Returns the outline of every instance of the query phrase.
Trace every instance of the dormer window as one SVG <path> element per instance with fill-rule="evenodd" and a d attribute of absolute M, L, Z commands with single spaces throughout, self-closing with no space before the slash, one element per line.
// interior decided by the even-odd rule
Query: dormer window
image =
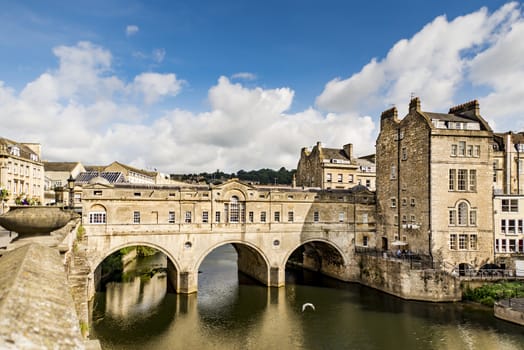
<path fill-rule="evenodd" d="M 15 146 L 12 146 L 10 150 L 10 153 L 15 156 L 20 156 L 20 151 L 19 147 Z"/>
<path fill-rule="evenodd" d="M 35 154 L 31 153 L 30 155 L 30 159 L 33 161 L 38 161 L 38 156 Z"/>

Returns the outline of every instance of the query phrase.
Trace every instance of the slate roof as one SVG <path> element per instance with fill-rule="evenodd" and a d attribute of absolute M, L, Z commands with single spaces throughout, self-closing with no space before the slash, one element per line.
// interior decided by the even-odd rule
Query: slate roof
<path fill-rule="evenodd" d="M 120 172 L 105 172 L 91 171 L 87 171 L 79 174 L 75 181 L 76 184 L 87 184 L 92 179 L 99 176 L 105 179 L 111 183 L 122 183 L 126 182 L 124 174 Z"/>
<path fill-rule="evenodd" d="M 31 159 L 30 155 L 33 154 L 37 155 L 36 153 L 27 146 L 23 144 L 16 142 L 6 138 L 1 138 L 0 136 L 0 153 L 4 147 L 6 152 L 10 153 L 10 149 L 13 145 L 14 146 L 18 147 L 20 151 L 20 157 L 27 159 Z"/>
<path fill-rule="evenodd" d="M 340 159 L 350 161 L 343 149 L 327 148 L 322 148 L 322 154 L 324 159 Z"/>
<path fill-rule="evenodd" d="M 70 172 L 80 163 L 76 162 L 43 162 L 44 167 L 45 171 L 65 171 Z"/>

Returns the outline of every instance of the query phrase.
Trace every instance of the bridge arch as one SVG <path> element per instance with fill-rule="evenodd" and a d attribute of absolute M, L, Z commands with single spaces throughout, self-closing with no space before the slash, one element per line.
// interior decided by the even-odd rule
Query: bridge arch
<path fill-rule="evenodd" d="M 104 251 L 102 254 L 98 255 L 90 261 L 90 269 L 92 274 L 90 290 L 91 290 L 90 294 L 94 294 L 100 282 L 101 276 L 101 265 L 104 260 L 112 254 L 126 247 L 143 246 L 149 247 L 158 250 L 166 256 L 167 260 L 167 270 L 168 278 L 174 290 L 178 291 L 177 287 L 180 283 L 179 271 L 181 270 L 179 262 L 175 259 L 169 251 L 160 245 L 142 240 L 138 240 L 136 241 L 131 241 L 116 245 Z"/>
<path fill-rule="evenodd" d="M 237 253 L 237 266 L 238 270 L 268 286 L 270 285 L 270 263 L 268 258 L 264 252 L 258 247 L 246 241 L 236 240 L 226 240 L 212 245 L 202 252 L 202 253 L 196 262 L 193 270 L 197 272 L 204 259 L 214 250 L 224 245 L 231 244 Z"/>
<path fill-rule="evenodd" d="M 321 237 L 311 238 L 301 242 L 288 251 L 281 263 L 281 268 L 283 271 L 293 254 L 298 255 L 302 254 L 301 261 L 295 261 L 302 265 L 302 267 L 311 270 L 316 271 L 334 278 L 345 280 L 345 276 L 347 272 L 346 268 L 349 262 L 349 258 L 341 247 L 332 241 Z"/>

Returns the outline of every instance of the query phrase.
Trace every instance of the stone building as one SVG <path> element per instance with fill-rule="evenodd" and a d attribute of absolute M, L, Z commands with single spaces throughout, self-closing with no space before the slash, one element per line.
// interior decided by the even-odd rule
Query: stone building
<path fill-rule="evenodd" d="M 375 190 L 375 171 L 374 156 L 369 156 L 357 158 L 353 156 L 353 144 L 345 144 L 342 149 L 328 148 L 322 147 L 321 143 L 318 142 L 310 151 L 307 147 L 302 148 L 296 174 L 296 185 L 301 186 L 318 187 L 322 189 L 347 189 L 360 184 L 371 190 Z"/>
<path fill-rule="evenodd" d="M 518 275 L 524 276 L 524 133 L 516 133 L 509 132 L 495 134 L 493 142 L 493 181 L 494 195 L 493 199 L 494 217 L 494 239 L 495 261 L 503 268 L 516 269 Z"/>
<path fill-rule="evenodd" d="M 398 119 L 396 107 L 385 111 L 381 115 L 380 133 L 376 143 L 377 173 L 377 238 L 381 240 L 378 244 L 384 249 L 391 249 L 394 244 L 407 244 L 407 249 L 428 255 L 436 261 L 442 261 L 445 268 L 464 270 L 473 267 L 477 268 L 489 261 L 493 261 L 493 205 L 492 196 L 493 174 L 492 168 L 493 152 L 492 148 L 493 132 L 487 123 L 480 115 L 478 102 L 474 101 L 451 108 L 448 113 L 425 112 L 421 110 L 419 98 L 410 100 L 409 113 L 402 119 Z"/>
<path fill-rule="evenodd" d="M 34 201 L 42 203 L 44 200 L 44 169 L 41 160 L 41 146 L 37 143 L 21 143 L 4 138 L 0 138 L 0 188 L 5 189 L 9 192 L 9 196 L 4 204 L 10 205 L 15 204 L 16 198 L 25 198 L 29 201 Z"/>
<path fill-rule="evenodd" d="M 44 204 L 59 203 L 69 203 L 69 191 L 67 187 L 68 179 L 77 179 L 80 173 L 85 172 L 84 166 L 79 162 L 50 162 L 46 161 L 43 162 L 45 175 L 44 194 Z M 79 202 L 79 196 L 75 201 Z"/>

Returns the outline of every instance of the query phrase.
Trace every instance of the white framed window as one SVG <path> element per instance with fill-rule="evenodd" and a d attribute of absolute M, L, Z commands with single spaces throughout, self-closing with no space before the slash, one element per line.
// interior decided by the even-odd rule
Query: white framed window
<path fill-rule="evenodd" d="M 476 157 L 480 157 L 480 145 L 475 145 L 474 147 L 473 156 Z"/>
<path fill-rule="evenodd" d="M 342 183 L 343 181 L 343 174 L 337 174 L 337 182 Z"/>
<path fill-rule="evenodd" d="M 456 169 L 449 169 L 449 191 L 454 191 L 455 189 L 456 173 Z"/>
<path fill-rule="evenodd" d="M 133 214 L 133 223 L 136 224 L 140 224 L 140 212 L 138 211 L 134 211 Z"/>
<path fill-rule="evenodd" d="M 396 208 L 397 204 L 397 202 L 396 198 L 390 198 L 390 207 L 392 208 Z"/>
<path fill-rule="evenodd" d="M 267 212 L 263 211 L 260 214 L 260 221 L 263 223 L 267 222 L 266 221 L 266 213 Z"/>
<path fill-rule="evenodd" d="M 466 250 L 467 248 L 467 235 L 465 234 L 459 234 L 459 250 Z"/>
<path fill-rule="evenodd" d="M 168 223 L 175 223 L 175 212 L 173 211 L 169 211 L 168 216 Z"/>
<path fill-rule="evenodd" d="M 314 222 L 319 222 L 319 212 L 317 211 L 315 211 L 313 216 Z"/>
<path fill-rule="evenodd" d="M 105 224 L 106 222 L 106 212 L 90 212 L 89 215 L 89 223 L 92 224 Z"/>
<path fill-rule="evenodd" d="M 473 234 L 469 235 L 469 249 L 472 250 L 477 250 L 477 246 L 478 238 L 476 234 Z"/>
<path fill-rule="evenodd" d="M 458 206 L 458 225 L 467 225 L 468 215 L 468 206 L 465 202 L 461 202 Z"/>
<path fill-rule="evenodd" d="M 502 208 L 501 208 L 503 212 L 518 212 L 518 199 L 502 199 Z"/>
<path fill-rule="evenodd" d="M 451 155 L 452 157 L 456 157 L 457 155 L 457 144 L 452 144 L 451 147 Z"/>
<path fill-rule="evenodd" d="M 253 211 L 249 211 L 248 216 L 250 224 L 251 223 L 255 222 L 254 221 L 254 213 Z"/>
<path fill-rule="evenodd" d="M 394 165 L 392 165 L 390 169 L 390 179 L 392 180 L 396 179 L 397 175 L 396 166 Z"/>
<path fill-rule="evenodd" d="M 465 169 L 458 169 L 457 184 L 457 190 L 460 191 L 466 191 L 467 181 L 467 170 Z"/>
<path fill-rule="evenodd" d="M 216 223 L 220 223 L 221 217 L 221 213 L 220 211 L 216 211 L 215 214 L 215 221 Z"/>
<path fill-rule="evenodd" d="M 477 181 L 476 170 L 473 169 L 469 171 L 469 191 L 474 192 L 476 192 Z"/>
<path fill-rule="evenodd" d="M 240 212 L 239 207 L 238 197 L 234 196 L 230 198 L 230 202 L 229 205 L 230 211 L 229 222 L 234 223 L 238 223 L 240 218 L 239 216 Z"/>
<path fill-rule="evenodd" d="M 208 211 L 203 211 L 202 214 L 202 222 L 204 223 L 208 223 L 209 221 L 209 215 Z"/>
<path fill-rule="evenodd" d="M 191 223 L 192 221 L 192 212 L 190 211 L 186 211 L 185 214 L 185 223 Z"/>
<path fill-rule="evenodd" d="M 294 212 L 292 211 L 288 211 L 288 222 L 293 222 L 294 220 Z"/>
<path fill-rule="evenodd" d="M 456 250 L 457 248 L 457 238 L 456 234 L 450 234 L 449 239 L 449 249 L 452 250 Z"/>
<path fill-rule="evenodd" d="M 328 182 L 332 182 L 332 173 L 327 173 L 326 176 L 326 181 Z"/>
<path fill-rule="evenodd" d="M 461 156 L 465 156 L 466 154 L 466 143 L 464 141 L 460 141 L 458 144 L 458 155 Z"/>
<path fill-rule="evenodd" d="M 469 225 L 472 226 L 476 226 L 477 224 L 477 214 L 476 210 L 470 210 L 469 215 Z"/>
<path fill-rule="evenodd" d="M 353 174 L 349 174 L 348 177 L 348 181 L 349 183 L 353 183 L 354 182 L 354 178 Z"/>
<path fill-rule="evenodd" d="M 339 212 L 338 217 L 338 221 L 340 222 L 344 222 L 345 217 L 344 212 Z"/>

